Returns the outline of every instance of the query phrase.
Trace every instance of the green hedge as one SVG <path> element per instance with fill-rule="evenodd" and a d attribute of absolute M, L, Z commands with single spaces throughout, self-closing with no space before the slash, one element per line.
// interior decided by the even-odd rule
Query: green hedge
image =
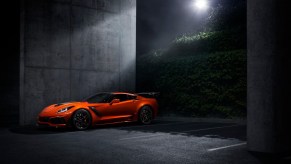
<path fill-rule="evenodd" d="M 243 48 L 242 50 L 220 51 L 221 52 L 195 54 L 190 56 L 186 53 L 186 55 L 182 53 L 175 55 L 170 55 L 169 51 L 157 50 L 138 58 L 138 73 L 137 78 L 139 91 L 159 91 L 161 94 L 159 101 L 161 108 L 161 113 L 163 114 L 171 112 L 178 114 L 190 116 L 228 117 L 240 117 L 245 116 L 246 112 L 246 52 Z M 189 53 L 194 51 L 188 51 Z"/>

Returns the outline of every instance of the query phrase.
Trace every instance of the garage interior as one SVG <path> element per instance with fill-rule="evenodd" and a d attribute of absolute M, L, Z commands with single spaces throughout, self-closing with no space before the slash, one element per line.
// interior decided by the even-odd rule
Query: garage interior
<path fill-rule="evenodd" d="M 58 152 L 69 151 L 63 154 L 70 156 L 79 151 L 78 146 L 64 147 L 69 145 L 82 144 L 78 139 L 91 140 L 98 136 L 106 139 L 93 144 L 100 144 L 99 148 L 92 148 L 96 153 L 103 150 L 106 154 L 102 157 L 96 155 L 108 163 L 114 159 L 114 154 L 110 153 L 111 150 L 125 163 L 129 162 L 133 163 L 137 160 L 148 162 L 163 162 L 169 155 L 178 154 L 177 159 L 173 159 L 173 163 L 178 162 L 183 158 L 185 163 L 190 163 L 196 156 L 187 153 L 194 158 L 186 158 L 179 150 L 160 144 L 170 140 L 173 129 L 168 129 L 164 126 L 136 128 L 137 125 L 104 127 L 97 129 L 98 133 L 94 133 L 94 129 L 87 132 L 58 131 L 49 131 L 35 132 L 30 129 L 24 133 L 22 126 L 33 125 L 36 117 L 42 107 L 55 102 L 63 102 L 81 99 L 96 92 L 111 91 L 117 91 L 135 92 L 136 80 L 136 27 L 136 0 L 22 0 L 19 4 L 19 33 L 12 34 L 12 38 L 19 38 L 19 48 L 13 49 L 8 57 L 1 61 L 1 75 L 8 78 L 1 80 L 1 140 L 5 146 L 1 148 L 1 154 L 7 154 L 7 159 L 0 159 L 5 163 L 24 151 L 38 151 L 37 146 L 30 149 L 29 145 L 35 143 L 42 144 L 41 136 L 49 141 L 50 136 L 58 136 L 59 140 L 53 139 L 54 144 L 43 143 L 44 145 Z M 291 57 L 289 53 L 290 41 L 289 43 L 291 18 L 288 9 L 287 0 L 282 1 L 264 0 L 247 0 L 248 70 L 247 107 L 248 113 L 246 126 L 239 124 L 218 123 L 218 127 L 238 126 L 233 132 L 246 137 L 236 137 L 247 144 L 245 148 L 224 154 L 220 161 L 225 162 L 237 162 L 246 156 L 260 156 L 282 157 L 286 160 L 290 161 L 289 157 L 291 149 L 291 136 L 289 130 L 291 129 L 290 112 Z M 206 127 L 212 128 L 217 126 L 195 120 L 188 120 L 185 126 L 177 126 L 185 136 L 175 136 L 179 144 L 189 144 L 187 151 L 192 147 L 200 148 L 204 145 L 194 145 L 191 136 L 206 137 L 199 129 Z M 159 139 L 154 141 L 142 140 L 142 144 L 139 150 L 132 149 L 123 151 L 128 146 L 126 141 L 113 145 L 112 140 L 124 141 L 145 138 L 139 136 L 146 134 L 147 138 L 153 135 Z M 55 159 L 50 158 L 54 154 L 44 151 L 39 158 L 30 156 L 30 162 L 35 163 L 45 158 L 50 162 L 56 162 L 63 159 L 60 155 Z M 139 157 L 129 158 L 133 152 L 140 153 L 150 152 L 166 149 L 170 151 L 168 155 L 149 157 L 151 153 Z M 233 138 L 226 129 L 217 130 L 213 133 L 228 139 Z M 200 153 L 202 163 L 215 162 L 215 157 Z M 86 158 L 83 155 L 78 159 L 65 157 L 66 163 L 82 163 L 81 159 Z M 247 158 L 241 162 L 257 163 L 266 162 L 253 157 Z M 176 118 L 172 120 L 161 120 L 162 124 L 181 124 Z M 138 133 L 133 136 L 125 136 L 121 138 L 114 138 L 115 135 L 125 135 L 129 133 Z M 156 149 L 151 147 L 140 151 L 148 143 L 157 145 Z M 192 128 L 194 123 L 200 124 L 197 133 Z M 99 160 L 90 157 L 87 163 L 93 163 Z M 194 141 L 210 143 L 210 141 L 200 138 Z M 81 155 L 89 154 L 89 150 L 81 150 Z M 6 127 L 21 125 L 11 131 Z M 19 163 L 26 157 L 22 155 L 15 163 Z M 19 140 L 24 135 L 27 142 Z M 190 129 L 184 128 L 188 126 L 192 127 Z M 118 159 L 113 161 L 118 164 Z M 84 144 L 91 144 L 84 141 Z M 23 147 L 19 146 L 23 142 Z M 22 147 L 17 150 L 17 146 Z"/>

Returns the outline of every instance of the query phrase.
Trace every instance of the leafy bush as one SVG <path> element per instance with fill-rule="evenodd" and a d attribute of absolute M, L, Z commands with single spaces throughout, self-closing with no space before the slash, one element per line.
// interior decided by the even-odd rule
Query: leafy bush
<path fill-rule="evenodd" d="M 154 51 L 138 59 L 138 71 L 139 69 L 138 80 L 139 88 L 143 88 L 143 91 L 159 91 L 161 94 L 159 101 L 162 113 L 173 112 L 177 114 L 197 116 L 214 116 L 223 117 L 244 116 L 246 112 L 246 51 L 244 50 L 225 51 L 213 53 L 188 56 L 166 56 L 169 51 L 158 50 L 160 51 Z"/>
<path fill-rule="evenodd" d="M 137 58 L 137 90 L 141 92 L 146 91 L 158 91 L 162 93 L 159 98 L 160 110 L 161 113 L 175 113 L 189 116 L 244 117 L 246 113 L 246 54 L 246 0 L 228 0 L 226 1 L 216 1 L 217 5 L 209 16 L 203 32 L 196 34 L 183 35 L 175 39 L 170 46 L 166 49 L 155 50 Z"/>

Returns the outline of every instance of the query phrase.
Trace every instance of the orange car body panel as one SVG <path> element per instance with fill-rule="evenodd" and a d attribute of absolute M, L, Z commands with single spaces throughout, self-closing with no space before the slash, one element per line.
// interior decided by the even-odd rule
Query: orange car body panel
<path fill-rule="evenodd" d="M 70 120 L 75 111 L 79 109 L 86 109 L 90 113 L 92 120 L 92 126 L 100 124 L 108 124 L 124 122 L 131 122 L 138 121 L 138 114 L 140 109 L 144 106 L 150 106 L 153 111 L 153 115 L 154 119 L 157 115 L 158 109 L 158 104 L 155 98 L 147 98 L 134 94 L 119 92 L 113 93 L 114 94 L 124 94 L 129 95 L 137 97 L 132 100 L 128 100 L 117 103 L 99 103 L 77 102 L 73 102 L 58 104 L 54 104 L 47 107 L 42 110 L 37 119 L 37 123 L 40 125 L 44 125 L 54 127 L 63 127 L 70 126 Z M 62 113 L 58 113 L 58 111 L 68 107 L 73 107 L 67 111 Z"/>

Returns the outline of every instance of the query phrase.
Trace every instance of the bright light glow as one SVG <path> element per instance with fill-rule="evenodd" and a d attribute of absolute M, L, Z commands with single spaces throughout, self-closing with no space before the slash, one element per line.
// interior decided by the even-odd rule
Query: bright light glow
<path fill-rule="evenodd" d="M 194 7 L 200 10 L 206 10 L 208 7 L 208 1 L 206 0 L 195 0 L 194 5 Z"/>

